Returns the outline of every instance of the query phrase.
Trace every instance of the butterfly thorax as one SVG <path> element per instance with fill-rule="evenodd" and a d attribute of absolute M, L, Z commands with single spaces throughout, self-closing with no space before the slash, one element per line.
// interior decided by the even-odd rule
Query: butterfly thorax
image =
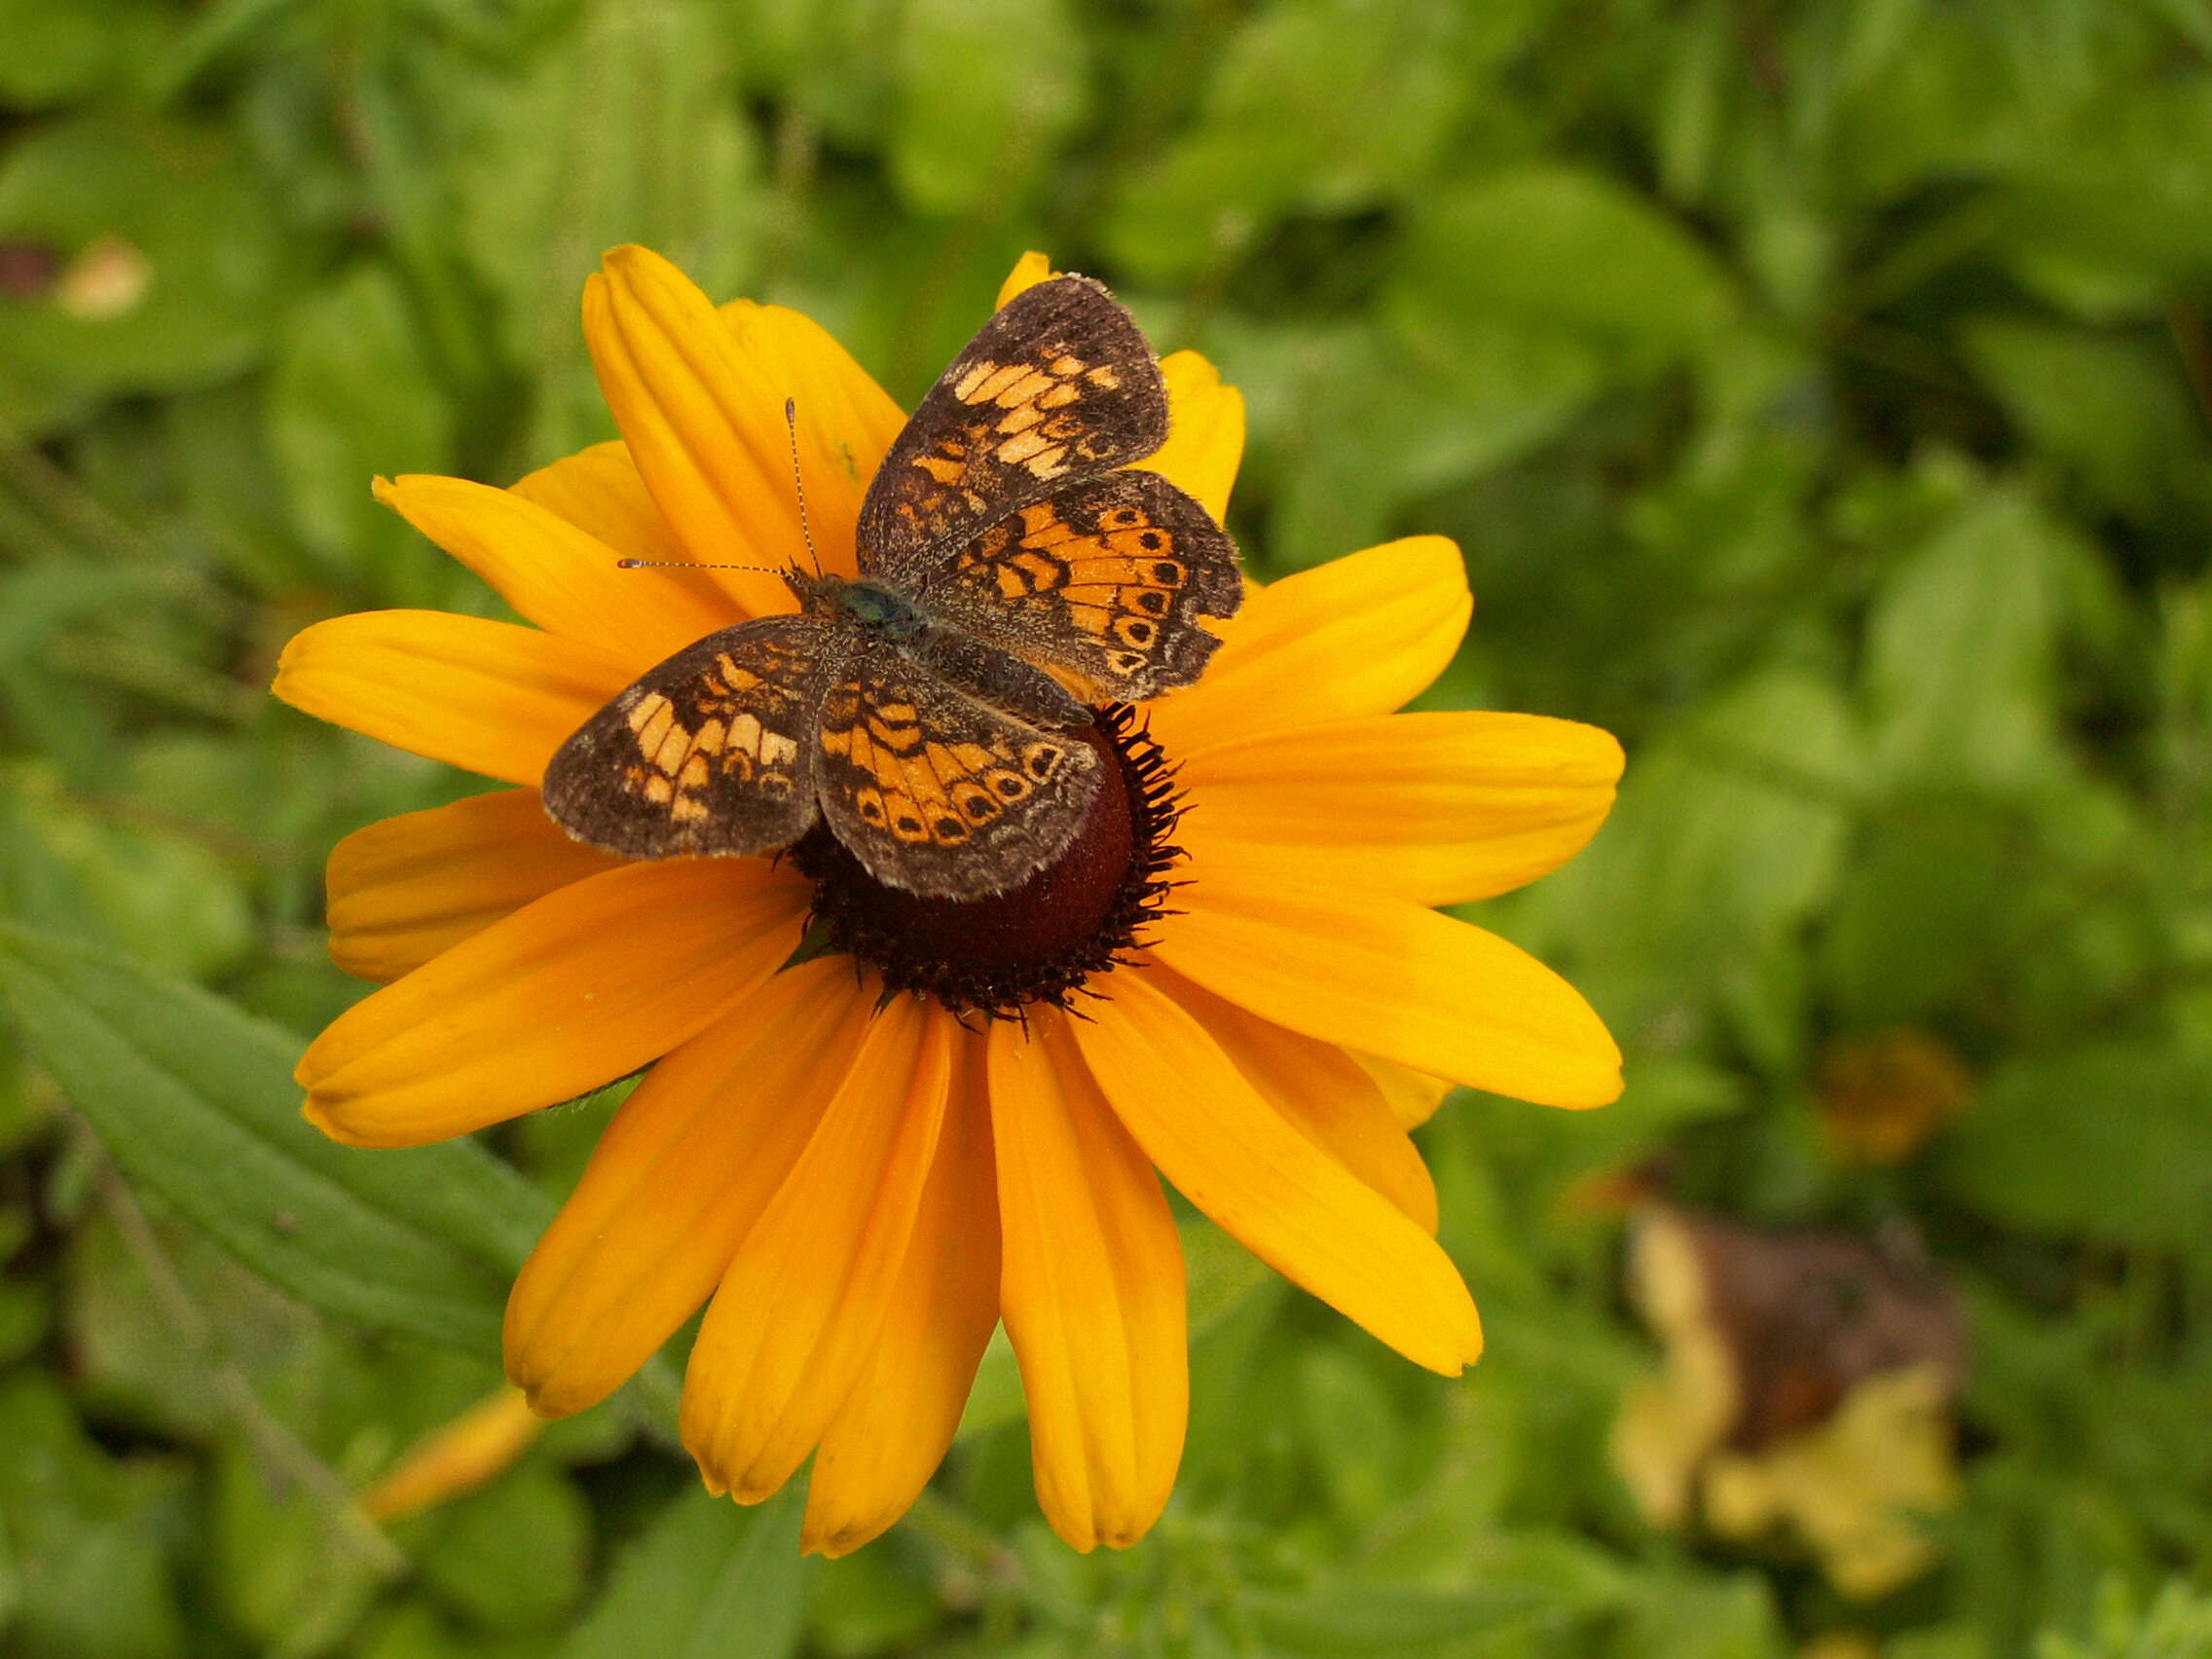
<path fill-rule="evenodd" d="M 895 643 L 915 639 L 928 625 L 926 616 L 912 601 L 888 587 L 866 579 L 851 580 L 831 574 L 817 575 L 795 570 L 787 571 L 783 577 L 807 611 L 843 618 Z"/>

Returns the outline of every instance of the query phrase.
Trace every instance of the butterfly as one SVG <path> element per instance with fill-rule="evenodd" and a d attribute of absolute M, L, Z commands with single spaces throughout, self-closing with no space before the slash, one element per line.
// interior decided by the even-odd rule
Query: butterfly
<path fill-rule="evenodd" d="M 1199 620 L 1233 616 L 1244 592 L 1234 544 L 1201 504 L 1161 475 L 1135 466 L 1167 439 L 1169 404 L 1157 359 L 1128 313 L 1095 280 L 1067 275 L 1029 287 L 1000 310 L 952 361 L 892 445 L 866 495 L 857 527 L 857 580 L 789 568 L 796 612 L 750 619 L 708 636 L 652 668 L 587 721 L 552 756 L 541 785 L 546 810 L 575 839 L 633 859 L 759 854 L 791 846 L 820 821 L 879 883 L 928 897 L 967 902 L 1015 888 L 1069 848 L 1101 787 L 1123 787 L 1099 750 L 1082 737 L 1095 705 L 1140 701 L 1196 682 L 1219 641 Z"/>

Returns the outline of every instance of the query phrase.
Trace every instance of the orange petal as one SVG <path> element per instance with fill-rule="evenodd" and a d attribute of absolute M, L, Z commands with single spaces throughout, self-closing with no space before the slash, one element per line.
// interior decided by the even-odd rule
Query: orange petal
<path fill-rule="evenodd" d="M 1170 434 L 1161 448 L 1138 465 L 1165 476 L 1203 504 L 1218 522 L 1224 517 L 1245 447 L 1245 412 L 1243 396 L 1236 388 L 1223 384 L 1216 366 L 1196 351 L 1178 350 L 1161 361 L 1170 405 Z"/>
<path fill-rule="evenodd" d="M 1041 251 L 1030 250 L 1021 256 L 999 290 L 994 309 L 1002 309 L 1021 293 L 1056 275 L 1048 256 Z"/>
<path fill-rule="evenodd" d="M 1030 1420 L 1032 1462 L 1038 1499 L 1055 1532 L 1074 1549 L 1130 1545 L 1155 1523 L 1169 1495 L 1180 1457 L 1188 1417 L 1186 1293 L 1180 1244 L 1165 1198 L 1145 1157 L 1121 1126 L 1068 1038 L 1069 1021 L 1052 1009 L 1032 1010 L 1026 1032 L 1001 1021 L 989 1031 L 989 1082 L 1003 1240 L 1002 1296 L 1005 1322 L 1020 1367 Z"/>
<path fill-rule="evenodd" d="M 1238 739 L 1178 758 L 1194 805 L 1177 835 L 1198 857 L 1214 856 L 1242 867 L 1257 864 L 1435 905 L 1507 892 L 1556 868 L 1583 847 L 1608 813 L 1622 765 L 1621 748 L 1610 735 L 1593 726 L 1529 715 L 1455 712 L 1372 717 Z"/>
<path fill-rule="evenodd" d="M 505 1471 L 535 1442 L 545 1426 L 514 1389 L 502 1387 L 411 1446 L 394 1465 L 359 1495 L 360 1509 L 373 1520 L 386 1526 L 479 1489 Z"/>
<path fill-rule="evenodd" d="M 610 1393 L 705 1302 L 789 1173 L 844 1078 L 869 1020 L 876 991 L 858 980 L 848 960 L 818 959 L 785 971 L 659 1063 L 623 1104 L 600 1140 L 582 1178 L 519 1274 L 506 1309 L 506 1371 L 540 1413 L 557 1417 L 584 1409 Z"/>
<path fill-rule="evenodd" d="M 1154 730 L 1170 752 L 1181 756 L 1242 736 L 1393 711 L 1430 684 L 1455 654 L 1472 607 L 1457 547 L 1440 536 L 1418 536 L 1378 546 L 1295 574 L 1249 594 L 1240 613 L 1219 628 L 1224 640 L 1199 684 L 1148 707 Z"/>
<path fill-rule="evenodd" d="M 1471 1087 L 1544 1104 L 1578 1107 L 1604 1104 L 1620 1093 L 1620 1053 L 1597 1014 L 1564 978 L 1515 946 L 1481 929 L 1401 901 L 1289 882 L 1271 870 L 1246 871 L 1216 865 L 1192 866 L 1194 879 L 1175 895 L 1183 912 L 1164 925 L 1152 948 L 1162 961 L 1206 988 L 1275 1023 Z"/>
<path fill-rule="evenodd" d="M 375 823 L 343 838 L 333 850 L 326 869 L 331 958 L 346 972 L 380 982 L 392 981 L 519 907 L 562 886 L 618 866 L 620 860 L 571 840 L 546 815 L 536 791 L 500 791 Z"/>
<path fill-rule="evenodd" d="M 765 981 L 796 947 L 809 890 L 798 878 L 755 860 L 689 860 L 623 866 L 560 889 L 494 924 L 346 1012 L 310 1046 L 298 1068 L 309 1118 L 333 1138 L 359 1145 L 400 1146 L 444 1139 L 584 1093 L 666 1054 Z"/>
<path fill-rule="evenodd" d="M 823 1436 L 810 1475 L 801 1547 L 836 1558 L 882 1533 L 910 1506 L 950 1446 L 985 1346 L 998 1321 L 1000 1258 L 993 1158 L 981 1035 L 960 1033 L 946 1117 L 891 1309 L 866 1368 Z"/>
<path fill-rule="evenodd" d="M 413 753 L 511 783 L 535 787 L 553 751 L 637 675 L 637 665 L 614 652 L 516 625 L 432 611 L 391 610 L 344 615 L 312 625 L 290 640 L 280 658 L 273 692 L 303 711 Z"/>
<path fill-rule="evenodd" d="M 1261 1096 L 1301 1132 L 1432 1235 L 1438 1227 L 1436 1187 L 1421 1158 L 1375 1079 L 1349 1052 L 1261 1019 L 1156 964 L 1145 968 L 1146 977 L 1201 1025 Z"/>
<path fill-rule="evenodd" d="M 663 577 L 671 572 L 620 569 L 617 551 L 550 510 L 514 492 L 434 474 L 405 476 L 374 485 L 377 498 L 398 511 L 423 534 L 485 579 L 518 613 L 550 633 L 608 648 L 628 658 L 639 672 L 732 620 L 729 608 Z"/>
<path fill-rule="evenodd" d="M 1149 1158 L 1191 1202 L 1280 1272 L 1416 1362 L 1450 1376 L 1479 1356 L 1482 1336 L 1474 1306 L 1456 1270 L 1432 1237 L 1269 1106 L 1202 1026 L 1136 970 L 1112 976 L 1109 1006 L 1075 1027 L 1075 1040 L 1114 1110 Z"/>
<path fill-rule="evenodd" d="M 869 1364 L 901 1278 L 947 1104 L 955 1022 L 941 1011 L 901 996 L 874 1015 L 843 1084 L 787 1179 L 739 1248 L 715 1296 L 693 1348 L 683 1394 L 682 1433 L 710 1487 L 751 1503 L 774 1493 L 812 1451 Z"/>

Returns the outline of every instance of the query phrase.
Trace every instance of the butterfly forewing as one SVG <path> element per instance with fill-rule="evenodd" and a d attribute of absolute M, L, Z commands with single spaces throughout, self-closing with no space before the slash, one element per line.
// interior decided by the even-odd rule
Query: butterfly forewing
<path fill-rule="evenodd" d="M 1099 284 L 1070 275 L 1032 286 L 1010 302 L 977 333 L 925 397 L 885 459 L 865 499 L 858 530 L 861 570 L 895 582 L 915 579 L 923 555 L 973 535 L 1003 515 L 1054 495 L 1063 485 L 1149 457 L 1166 440 L 1168 417 L 1164 385 L 1150 348 L 1128 314 Z"/>
<path fill-rule="evenodd" d="M 656 859 L 688 854 L 751 855 L 790 845 L 817 817 L 817 722 L 825 685 L 850 645 L 830 623 L 812 616 L 778 616 L 748 621 L 709 636 L 658 665 L 625 690 L 562 745 L 547 766 L 541 789 L 548 813 L 574 838 L 630 858 Z"/>
<path fill-rule="evenodd" d="M 823 811 L 830 830 L 878 880 L 895 887 L 959 901 L 1012 889 L 1065 850 L 1081 828 L 1099 781 L 1099 758 L 1088 745 L 1066 734 L 1041 731 L 920 670 L 908 655 L 884 642 L 867 642 L 851 656 L 828 688 L 821 715 L 820 789 Z"/>
<path fill-rule="evenodd" d="M 922 591 L 932 609 L 967 633 L 1016 655 L 1071 671 L 1087 682 L 1090 701 L 1137 701 L 1197 681 L 1218 642 L 1196 618 L 1232 616 L 1243 598 L 1235 547 L 1202 505 L 1158 474 L 1134 468 L 1075 484 L 992 525 L 925 577 Z"/>

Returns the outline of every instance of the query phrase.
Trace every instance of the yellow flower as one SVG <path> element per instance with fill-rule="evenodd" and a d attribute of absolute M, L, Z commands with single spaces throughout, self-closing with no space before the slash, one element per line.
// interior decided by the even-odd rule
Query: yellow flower
<path fill-rule="evenodd" d="M 490 582 L 532 626 L 407 610 L 344 616 L 311 626 L 286 648 L 276 692 L 316 716 L 518 787 L 367 827 L 337 847 L 328 871 L 333 954 L 344 968 L 387 984 L 330 1025 L 299 1066 L 310 1119 L 343 1142 L 396 1147 L 461 1134 L 570 1098 L 649 1064 L 512 1293 L 506 1368 L 539 1413 L 562 1416 L 602 1400 L 710 1298 L 686 1377 L 682 1429 L 710 1485 L 750 1502 L 775 1492 L 813 1454 L 804 1544 L 834 1555 L 876 1536 L 909 1505 L 948 1447 L 985 1341 L 1003 1318 L 1027 1392 L 1038 1494 L 1052 1527 L 1077 1549 L 1139 1538 L 1167 1500 L 1187 1408 L 1184 1270 L 1161 1176 L 1276 1270 L 1426 1368 L 1456 1375 L 1482 1346 L 1473 1301 L 1435 1238 L 1435 1193 L 1408 1132 L 1453 1082 L 1562 1106 L 1598 1105 L 1618 1092 L 1618 1051 L 1579 995 L 1517 947 L 1430 908 L 1516 888 L 1572 856 L 1608 810 L 1621 755 L 1609 735 L 1566 721 L 1495 713 L 1395 714 L 1454 654 L 1470 608 L 1457 551 L 1435 536 L 1381 546 L 1251 592 L 1201 683 L 1143 710 L 1186 813 L 1137 828 L 1178 886 L 1069 1014 L 1040 1001 L 1019 1020 L 961 1020 L 935 999 L 884 994 L 880 967 L 835 954 L 791 964 L 817 895 L 787 860 L 711 859 L 630 865 L 571 841 L 541 811 L 535 787 L 553 749 L 645 668 L 710 631 L 793 603 L 776 575 L 747 571 L 618 570 L 617 557 L 787 566 L 804 554 L 785 417 L 791 396 L 814 542 L 848 575 L 862 494 L 903 416 L 826 332 L 791 311 L 740 302 L 718 310 L 667 261 L 629 246 L 586 286 L 584 328 L 623 441 L 598 445 L 502 490 L 430 476 L 379 485 L 383 499 Z M 1243 448 L 1242 401 L 1201 358 L 1167 357 L 1173 436 L 1149 465 L 1221 513 Z M 1049 274 L 1031 254 L 1001 298 Z"/>

